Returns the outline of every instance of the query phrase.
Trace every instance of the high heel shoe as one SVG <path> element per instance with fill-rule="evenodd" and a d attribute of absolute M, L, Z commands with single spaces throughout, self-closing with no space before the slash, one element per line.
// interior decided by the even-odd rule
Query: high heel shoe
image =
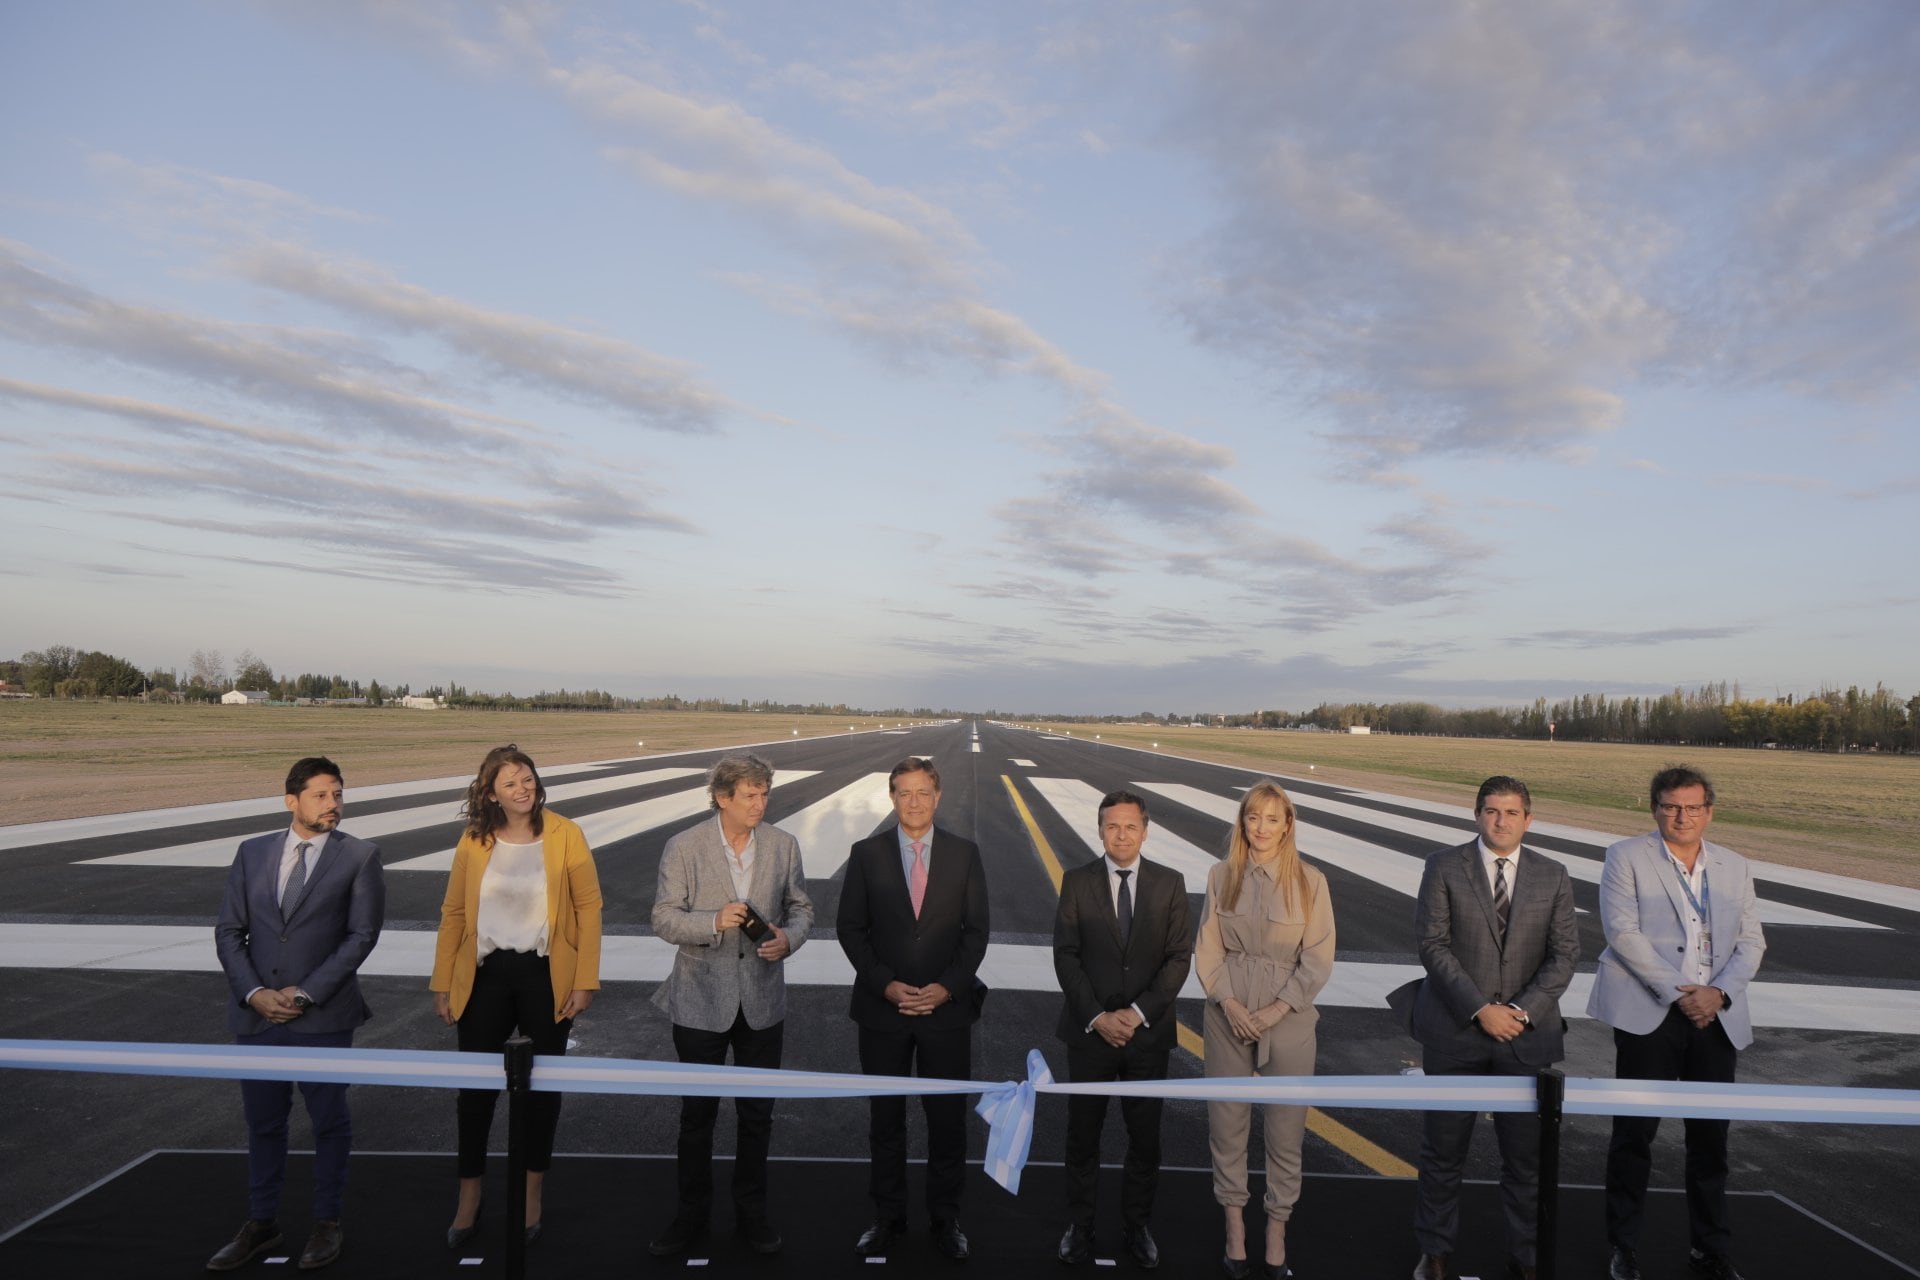
<path fill-rule="evenodd" d="M 1222 1272 L 1230 1280 L 1249 1280 L 1251 1273 L 1251 1261 L 1247 1258 L 1236 1259 L 1223 1255 L 1221 1261 Z"/>
<path fill-rule="evenodd" d="M 476 1207 L 473 1223 L 465 1227 L 449 1227 L 446 1232 L 446 1246 L 448 1250 L 459 1250 L 476 1234 L 484 1208 L 484 1199 Z"/>
<path fill-rule="evenodd" d="M 525 1244 L 530 1246 L 537 1242 L 543 1235 L 543 1220 L 528 1225 L 525 1229 Z"/>
<path fill-rule="evenodd" d="M 1261 1274 L 1264 1280 L 1296 1280 L 1295 1274 L 1291 1267 L 1285 1262 L 1277 1264 L 1262 1262 Z"/>

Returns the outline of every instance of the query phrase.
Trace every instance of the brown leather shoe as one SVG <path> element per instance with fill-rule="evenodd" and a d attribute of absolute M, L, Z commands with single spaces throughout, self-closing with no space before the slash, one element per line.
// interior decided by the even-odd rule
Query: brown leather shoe
<path fill-rule="evenodd" d="M 1450 1264 L 1450 1254 L 1432 1255 L 1423 1253 L 1413 1272 L 1413 1280 L 1455 1280 L 1455 1275 Z"/>
<path fill-rule="evenodd" d="M 250 1220 L 244 1223 L 235 1237 L 212 1256 L 206 1265 L 208 1271 L 229 1271 L 238 1269 L 262 1254 L 280 1245 L 283 1237 L 275 1221 Z"/>
<path fill-rule="evenodd" d="M 343 1243 L 343 1232 L 339 1220 L 317 1220 L 297 1264 L 299 1269 L 310 1270 L 319 1269 L 331 1264 L 339 1257 Z"/>

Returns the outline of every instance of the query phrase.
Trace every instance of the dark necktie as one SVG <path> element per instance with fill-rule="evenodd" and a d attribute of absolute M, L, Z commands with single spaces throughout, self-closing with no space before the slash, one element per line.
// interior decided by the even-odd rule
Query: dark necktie
<path fill-rule="evenodd" d="M 289 875 L 281 900 L 283 917 L 290 916 L 298 904 L 306 883 L 308 872 L 307 856 L 308 850 L 312 847 L 311 842 L 302 842 L 297 847 L 297 860 Z"/>
<path fill-rule="evenodd" d="M 1496 879 L 1494 889 L 1494 908 L 1502 939 L 1507 931 L 1510 915 L 1510 899 L 1506 875 L 1509 858 L 1499 857 L 1496 860 Z"/>
<path fill-rule="evenodd" d="M 1119 870 L 1120 884 L 1118 895 L 1118 920 L 1123 946 L 1129 941 L 1133 914 L 1133 901 L 1129 884 L 1130 870 Z"/>

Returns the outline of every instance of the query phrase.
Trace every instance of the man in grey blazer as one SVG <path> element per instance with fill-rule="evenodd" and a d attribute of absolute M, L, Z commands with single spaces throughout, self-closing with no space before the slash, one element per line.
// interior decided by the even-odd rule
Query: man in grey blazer
<path fill-rule="evenodd" d="M 783 960 L 804 943 L 814 919 L 798 843 L 791 835 L 764 821 L 773 767 L 759 756 L 740 754 L 722 757 L 709 772 L 708 789 L 714 817 L 668 840 L 661 857 L 651 919 L 655 934 L 678 947 L 672 971 L 653 999 L 670 1017 L 674 1046 L 681 1062 L 723 1064 L 730 1050 L 736 1066 L 779 1068 L 781 1061 L 786 1000 Z M 712 1137 L 720 1103 L 717 1097 L 683 1097 L 677 1151 L 679 1202 L 674 1220 L 648 1247 L 656 1257 L 683 1253 L 706 1236 L 712 1203 Z M 777 1252 L 783 1242 L 767 1217 L 767 1168 L 773 1105 L 771 1098 L 736 1098 L 737 1141 L 733 1185 L 736 1234 L 761 1254 Z"/>
<path fill-rule="evenodd" d="M 1389 998 L 1410 1014 L 1409 1030 L 1421 1042 L 1426 1075 L 1531 1075 L 1563 1058 L 1565 1022 L 1558 1006 L 1578 962 L 1579 943 L 1570 878 L 1561 863 L 1521 846 L 1531 823 L 1530 792 L 1521 780 L 1497 775 L 1482 783 L 1475 802 L 1478 840 L 1433 854 L 1426 861 L 1415 912 L 1416 941 L 1426 976 Z M 1452 1256 L 1458 1231 L 1458 1202 L 1463 1169 L 1478 1112 L 1426 1111 L 1413 1225 L 1421 1253 L 1414 1280 L 1453 1280 Z M 1500 1186 L 1507 1224 L 1508 1280 L 1530 1280 L 1534 1276 L 1539 1132 L 1537 1113 L 1497 1113 L 1494 1124 L 1502 1165 Z"/>
<path fill-rule="evenodd" d="M 354 1029 L 372 1016 L 357 982 L 357 971 L 375 946 L 384 920 L 384 881 L 378 846 L 337 830 L 344 802 L 341 770 L 323 756 L 297 760 L 285 779 L 285 804 L 291 816 L 289 830 L 245 840 L 231 865 L 215 933 L 216 951 L 231 990 L 227 1021 L 238 1045 L 350 1048 Z M 250 1217 L 236 1236 L 207 1262 L 209 1271 L 235 1270 L 281 1243 L 276 1217 L 285 1174 L 292 1084 L 279 1080 L 243 1080 L 240 1089 L 249 1132 Z M 343 1242 L 341 1216 L 352 1137 L 346 1084 L 300 1082 L 315 1142 L 313 1227 L 297 1265 L 304 1270 L 324 1267 L 338 1258 Z"/>
<path fill-rule="evenodd" d="M 1703 839 L 1713 816 L 1714 791 L 1705 774 L 1675 765 L 1656 773 L 1648 788 L 1657 831 L 1616 843 L 1606 851 L 1599 902 L 1607 946 L 1599 960 L 1587 1013 L 1614 1027 L 1617 1077 L 1624 1079 L 1733 1082 L 1737 1053 L 1754 1039 L 1746 994 L 1765 950 L 1750 866 L 1737 853 Z M 1739 1280 L 1729 1256 L 1730 1230 L 1726 1203 L 1728 1120 L 1685 1119 L 1685 1179 L 1693 1272 L 1717 1280 Z M 1606 1219 L 1611 1280 L 1640 1280 L 1636 1256 L 1658 1117 L 1614 1117 L 1606 1174 Z"/>
<path fill-rule="evenodd" d="M 1119 789 L 1104 796 L 1097 812 L 1104 855 L 1063 874 L 1054 932 L 1054 965 L 1064 998 L 1055 1033 L 1067 1046 L 1069 1077 L 1073 1083 L 1166 1079 L 1177 1033 L 1175 1003 L 1191 968 L 1193 928 L 1184 877 L 1170 868 L 1148 862 L 1140 854 L 1148 829 L 1146 801 L 1135 793 Z M 1156 1268 L 1160 1256 L 1149 1226 L 1159 1173 L 1162 1100 L 1148 1097 L 1121 1097 L 1121 1112 L 1128 1135 L 1121 1199 L 1124 1243 L 1137 1266 Z M 1107 1096 L 1069 1095 L 1065 1159 L 1069 1223 L 1056 1252 L 1061 1263 L 1080 1264 L 1092 1257 L 1100 1144 L 1108 1100 Z"/>

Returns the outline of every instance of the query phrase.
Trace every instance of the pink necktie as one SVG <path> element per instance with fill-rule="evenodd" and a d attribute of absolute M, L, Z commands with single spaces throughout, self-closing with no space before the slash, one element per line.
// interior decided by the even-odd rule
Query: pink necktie
<path fill-rule="evenodd" d="M 915 858 L 910 883 L 910 898 L 916 919 L 920 916 L 928 882 L 928 870 L 924 852 L 925 846 L 923 842 L 916 841 L 909 844 Z"/>

